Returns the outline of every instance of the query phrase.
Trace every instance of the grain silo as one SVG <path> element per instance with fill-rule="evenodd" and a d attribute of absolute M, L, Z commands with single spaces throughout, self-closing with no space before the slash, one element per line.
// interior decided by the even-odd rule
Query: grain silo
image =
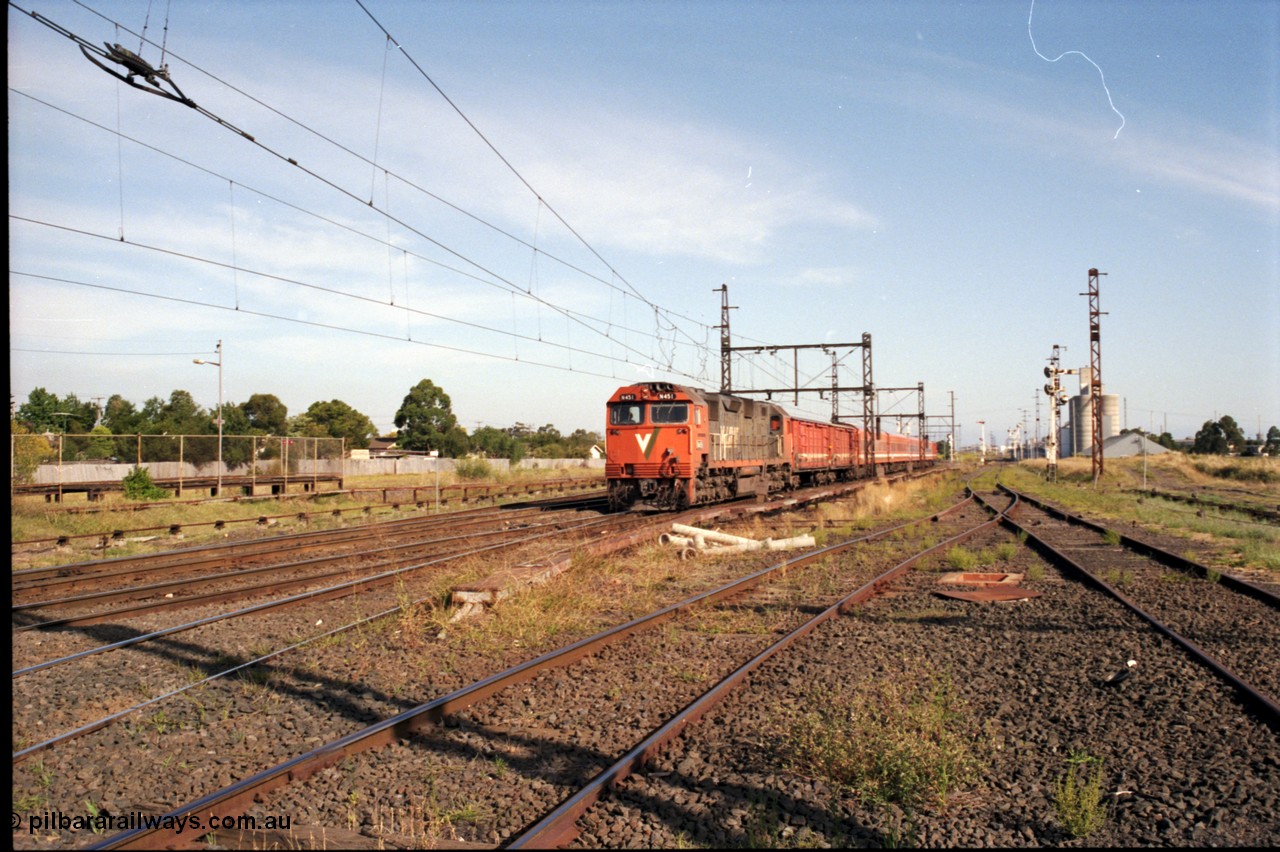
<path fill-rule="evenodd" d="M 1069 430 L 1069 440 L 1064 442 L 1064 455 L 1086 455 L 1091 453 L 1093 441 L 1093 414 L 1090 390 L 1091 368 L 1080 368 L 1080 393 L 1068 401 L 1070 417 Z M 1102 415 L 1102 440 L 1104 441 L 1119 434 L 1121 404 L 1119 395 L 1103 393 L 1101 397 Z"/>

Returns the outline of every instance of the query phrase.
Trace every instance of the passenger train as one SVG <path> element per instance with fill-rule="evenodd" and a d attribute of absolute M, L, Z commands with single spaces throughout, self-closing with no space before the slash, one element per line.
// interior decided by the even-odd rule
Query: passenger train
<path fill-rule="evenodd" d="M 923 438 L 877 433 L 870 455 L 866 451 L 867 432 L 854 426 L 793 417 L 777 404 L 661 382 L 642 382 L 619 388 L 607 401 L 606 472 L 611 509 L 647 508 L 675 510 L 747 496 L 761 497 L 804 486 L 873 477 L 883 473 L 932 465 L 937 460 L 937 445 Z"/>

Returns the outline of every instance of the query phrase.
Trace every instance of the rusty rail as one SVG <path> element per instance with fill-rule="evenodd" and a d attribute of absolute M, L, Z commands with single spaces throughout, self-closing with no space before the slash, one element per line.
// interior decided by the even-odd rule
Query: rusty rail
<path fill-rule="evenodd" d="M 151 828 L 141 828 L 119 834 L 89 848 L 100 849 L 150 849 L 193 844 L 200 834 L 186 838 L 177 826 L 190 824 L 182 818 L 196 818 L 202 826 L 241 813 L 274 789 L 308 777 L 355 754 L 388 745 L 409 736 L 504 689 L 529 681 L 544 670 L 567 665 L 637 632 L 662 623 L 691 606 L 717 601 L 750 589 L 769 576 L 891 534 L 922 521 L 916 520 L 856 539 L 832 545 L 761 570 L 525 662 L 289 760 L 169 812 Z M 966 504 L 967 500 L 924 520 L 935 519 Z"/>

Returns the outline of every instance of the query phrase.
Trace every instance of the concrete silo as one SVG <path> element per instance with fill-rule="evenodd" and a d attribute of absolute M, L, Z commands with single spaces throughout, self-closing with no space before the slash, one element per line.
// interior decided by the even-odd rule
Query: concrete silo
<path fill-rule="evenodd" d="M 1069 432 L 1069 441 L 1064 441 L 1064 455 L 1086 455 L 1091 453 L 1093 441 L 1093 403 L 1089 389 L 1091 371 L 1088 367 L 1080 369 L 1080 394 L 1070 399 L 1068 403 L 1070 415 Z M 1102 441 L 1120 434 L 1120 420 L 1121 404 L 1119 395 L 1103 393 L 1101 397 L 1102 415 Z"/>

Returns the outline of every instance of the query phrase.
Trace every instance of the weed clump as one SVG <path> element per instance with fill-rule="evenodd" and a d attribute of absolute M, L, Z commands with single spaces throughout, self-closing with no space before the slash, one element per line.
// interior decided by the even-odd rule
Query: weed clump
<path fill-rule="evenodd" d="M 1104 825 L 1108 817 L 1103 788 L 1103 769 L 1102 760 L 1082 752 L 1073 751 L 1067 759 L 1068 769 L 1067 774 L 1058 780 L 1055 786 L 1055 807 L 1059 818 L 1065 828 L 1075 837 L 1084 837 L 1095 832 Z"/>
<path fill-rule="evenodd" d="M 979 556 L 973 552 L 963 547 L 957 545 L 952 547 L 947 551 L 946 558 L 947 563 L 953 568 L 958 571 L 970 571 L 977 567 L 979 563 Z"/>
<path fill-rule="evenodd" d="M 843 694 L 830 694 L 825 690 L 810 697 L 806 705 L 817 708 L 792 719 L 784 736 L 792 772 L 824 778 L 848 788 L 870 803 L 892 803 L 908 807 L 932 800 L 944 805 L 950 795 L 978 779 L 982 765 L 974 746 L 979 740 L 948 677 L 937 677 L 922 694 L 914 694 L 894 682 L 881 682 L 864 691 L 843 690 Z"/>

